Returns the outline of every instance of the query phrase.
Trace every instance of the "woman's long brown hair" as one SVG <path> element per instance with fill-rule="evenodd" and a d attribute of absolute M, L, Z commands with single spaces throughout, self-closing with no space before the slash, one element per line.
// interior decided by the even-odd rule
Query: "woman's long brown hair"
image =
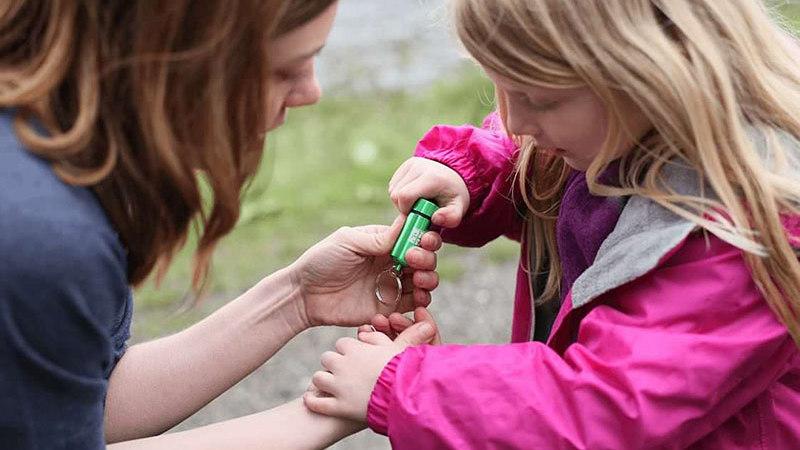
<path fill-rule="evenodd" d="M 335 0 L 161 0 L 86 0 L 82 1 L 6 0 L 0 4 L 0 107 L 15 109 L 15 129 L 22 143 L 32 152 L 51 161 L 55 172 L 67 183 L 89 187 L 99 199 L 128 253 L 128 280 L 134 285 L 141 283 L 156 268 L 163 275 L 174 253 L 184 245 L 192 222 L 200 228 L 193 284 L 198 289 L 205 280 L 212 252 L 218 240 L 232 229 L 238 219 L 242 190 L 260 163 L 267 120 L 269 57 L 264 51 L 270 38 L 285 33 L 317 16 Z M 212 195 L 204 200 L 201 184 L 207 184 Z"/>

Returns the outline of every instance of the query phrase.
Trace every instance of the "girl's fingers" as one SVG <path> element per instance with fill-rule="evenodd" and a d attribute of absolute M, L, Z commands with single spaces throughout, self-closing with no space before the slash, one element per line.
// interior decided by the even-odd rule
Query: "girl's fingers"
<path fill-rule="evenodd" d="M 358 334 L 358 339 L 363 342 L 374 345 L 387 345 L 392 343 L 392 339 L 384 333 L 378 332 L 362 332 Z"/>
<path fill-rule="evenodd" d="M 338 411 L 338 400 L 334 397 L 317 396 L 310 392 L 306 392 L 303 396 L 303 400 L 306 407 L 313 412 L 329 416 L 339 416 Z"/>
<path fill-rule="evenodd" d="M 417 199 L 426 195 L 426 185 L 419 173 L 412 169 L 410 169 L 402 178 L 397 180 L 390 192 L 390 197 L 393 203 L 401 213 L 406 214 L 410 211 L 414 203 Z"/>
<path fill-rule="evenodd" d="M 441 194 L 445 187 L 428 177 L 415 174 L 414 177 L 408 177 L 401 182 L 404 184 L 398 184 L 398 188 L 394 190 L 392 195 L 396 198 L 402 212 L 407 213 L 410 211 L 414 203 L 420 198 L 432 198 Z"/>
<path fill-rule="evenodd" d="M 348 337 L 344 337 L 337 340 L 335 344 L 335 348 L 339 353 L 343 355 L 353 348 L 358 346 L 359 342 L 355 339 Z"/>
<path fill-rule="evenodd" d="M 402 186 L 402 182 L 409 173 L 413 172 L 412 167 L 414 164 L 413 158 L 410 158 L 400 165 L 391 178 L 388 185 L 390 194 L 395 190 L 397 186 Z"/>
<path fill-rule="evenodd" d="M 424 307 L 419 307 L 414 310 L 414 322 L 426 321 L 431 323 L 435 325 L 435 321 L 433 317 L 430 313 L 428 309 Z M 442 343 L 441 336 L 437 325 L 435 335 L 430 343 L 434 345 L 438 345 Z"/>
<path fill-rule="evenodd" d="M 336 395 L 336 391 L 335 378 L 333 374 L 329 372 L 325 371 L 318 371 L 313 374 L 311 382 L 318 390 L 329 394 Z"/>
<path fill-rule="evenodd" d="M 326 351 L 321 355 L 320 360 L 322 367 L 330 372 L 334 372 L 337 366 L 337 364 L 344 357 L 338 353 L 331 351 Z"/>
<path fill-rule="evenodd" d="M 463 207 L 457 203 L 454 203 L 441 208 L 435 212 L 430 221 L 435 225 L 445 228 L 456 228 L 460 223 L 464 214 Z"/>

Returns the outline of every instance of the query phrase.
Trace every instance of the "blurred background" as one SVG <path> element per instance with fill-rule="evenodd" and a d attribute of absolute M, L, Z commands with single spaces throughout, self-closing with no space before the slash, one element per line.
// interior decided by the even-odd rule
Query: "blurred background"
<path fill-rule="evenodd" d="M 262 165 L 245 196 L 239 224 L 217 249 L 207 296 L 199 306 L 187 312 L 179 312 L 181 302 L 187 299 L 191 268 L 192 241 L 179 257 L 158 289 L 151 282 L 137 291 L 132 340 L 138 342 L 173 333 L 204 317 L 270 273 L 290 263 L 307 248 L 341 226 L 391 222 L 396 214 L 387 196 L 387 183 L 396 168 L 411 155 L 417 140 L 434 124 L 479 123 L 492 108 L 492 86 L 472 63 L 464 57 L 448 27 L 445 0 L 341 0 L 336 24 L 318 62 L 318 73 L 325 94 L 320 104 L 289 113 L 286 124 L 270 136 Z M 503 238 L 481 249 L 461 249 L 445 245 L 439 256 L 440 287 L 435 291 L 432 309 L 446 342 L 465 343 L 507 343 L 510 332 L 514 279 L 520 246 Z M 328 327 L 310 330 L 295 338 L 268 363 L 176 428 L 182 430 L 267 409 L 297 397 L 305 391 L 312 373 L 319 367 L 319 354 L 331 348 L 338 337 L 355 335 L 352 329 Z M 334 449 L 390 449 L 388 440 L 367 430 L 335 444 Z M 771 3 L 789 26 L 800 27 L 800 5 L 797 0 L 780 0 Z"/>

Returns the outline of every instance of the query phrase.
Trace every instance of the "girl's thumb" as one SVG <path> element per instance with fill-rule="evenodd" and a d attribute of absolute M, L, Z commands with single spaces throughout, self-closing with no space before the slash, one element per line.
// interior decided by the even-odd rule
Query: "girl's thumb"
<path fill-rule="evenodd" d="M 436 326 L 432 322 L 426 321 L 421 321 L 414 324 L 405 330 L 396 338 L 395 343 L 400 343 L 403 347 L 414 346 L 428 343 L 433 339 L 436 334 Z"/>
<path fill-rule="evenodd" d="M 452 228 L 456 227 L 460 224 L 463 214 L 462 208 L 459 205 L 454 204 L 441 208 L 435 212 L 432 218 L 432 223 L 435 225 L 446 228 Z"/>

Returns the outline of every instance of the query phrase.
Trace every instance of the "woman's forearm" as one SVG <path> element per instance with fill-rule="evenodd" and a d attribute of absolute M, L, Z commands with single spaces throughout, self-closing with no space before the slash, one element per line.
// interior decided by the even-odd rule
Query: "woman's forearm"
<path fill-rule="evenodd" d="M 241 296 L 194 326 L 174 335 L 130 347 L 111 374 L 106 404 L 105 427 L 107 442 L 114 442 L 148 436 L 163 432 L 186 418 L 239 381 L 261 365 L 293 337 L 307 327 L 304 308 L 297 288 L 291 277 L 290 269 L 284 269 L 268 277 Z"/>
<path fill-rule="evenodd" d="M 298 399 L 267 411 L 191 430 L 111 445 L 108 450 L 133 450 L 188 449 L 196 450 L 213 449 L 246 450 L 269 449 L 313 449 L 324 448 L 339 440 L 364 428 L 363 425 L 341 419 L 318 415 L 307 410 L 300 399 Z"/>

